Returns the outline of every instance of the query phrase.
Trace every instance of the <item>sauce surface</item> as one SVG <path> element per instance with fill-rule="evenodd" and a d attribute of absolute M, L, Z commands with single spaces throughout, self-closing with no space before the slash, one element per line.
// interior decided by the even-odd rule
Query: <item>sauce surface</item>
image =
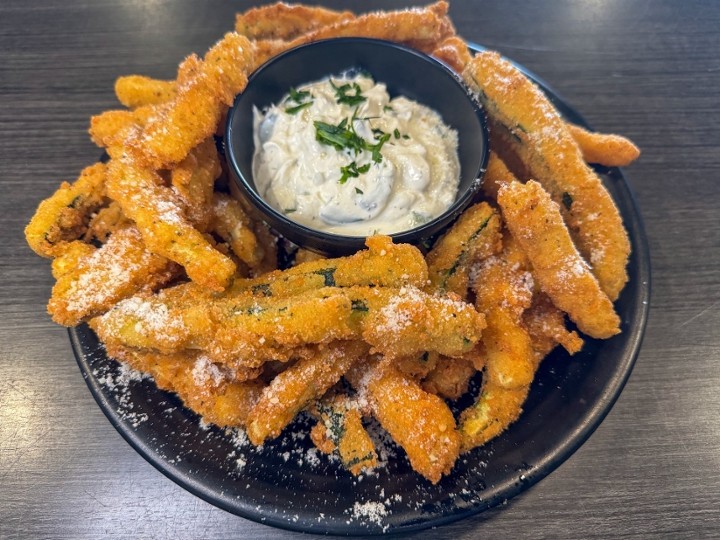
<path fill-rule="evenodd" d="M 442 214 L 456 199 L 460 173 L 457 132 L 444 124 L 440 116 L 431 109 L 404 97 L 391 99 L 384 84 L 375 82 L 367 76 L 359 75 L 352 77 L 333 77 L 294 89 L 279 103 L 262 112 L 254 110 L 254 139 L 253 174 L 259 194 L 273 207 L 298 223 L 324 232 L 353 236 L 396 233 L 413 228 Z"/>

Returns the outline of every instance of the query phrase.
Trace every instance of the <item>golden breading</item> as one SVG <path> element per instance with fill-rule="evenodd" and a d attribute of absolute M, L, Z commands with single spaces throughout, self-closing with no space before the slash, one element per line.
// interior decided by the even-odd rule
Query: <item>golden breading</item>
<path fill-rule="evenodd" d="M 170 101 L 158 106 L 141 131 L 128 138 L 125 143 L 142 164 L 157 169 L 168 167 L 181 162 L 193 148 L 214 134 L 221 117 L 238 93 L 242 91 L 247 83 L 247 75 L 254 65 L 252 44 L 245 37 L 235 33 L 228 33 L 223 39 L 210 49 L 201 64 L 183 84 L 178 84 L 176 97 Z"/>
<path fill-rule="evenodd" d="M 338 382 L 344 373 L 356 362 L 368 354 L 368 346 L 360 341 L 330 343 L 323 347 L 315 347 L 291 366 L 276 376 L 269 385 L 264 388 L 260 398 L 251 412 L 248 420 L 247 435 L 253 444 L 260 445 L 268 439 L 276 438 L 299 412 L 318 399 L 331 387 Z"/>
<path fill-rule="evenodd" d="M 534 288 L 533 278 L 529 271 L 529 263 L 517 244 L 506 233 L 504 249 L 499 255 L 486 259 L 475 270 L 473 287 L 476 297 L 476 308 L 485 315 L 487 326 L 482 335 L 485 361 L 482 391 L 475 404 L 461 413 L 460 428 L 463 451 L 467 451 L 486 442 L 506 429 L 521 413 L 521 408 L 535 374 L 536 364 L 530 335 L 522 324 L 522 316 L 531 304 Z"/>
<path fill-rule="evenodd" d="M 115 85 L 115 92 L 118 99 L 124 106 L 133 109 L 150 105 L 156 105 L 168 102 L 176 96 L 176 85 L 175 81 L 163 80 L 155 79 L 139 75 L 130 75 L 117 78 Z"/>
<path fill-rule="evenodd" d="M 128 160 L 112 159 L 108 167 L 107 178 L 107 194 L 121 205 L 124 214 L 135 222 L 149 251 L 170 259 L 183 266 L 191 279 L 213 290 L 222 291 L 228 284 L 235 271 L 235 264 L 226 256 L 215 250 L 205 237 L 189 223 L 182 210 L 183 203 L 172 190 L 162 185 L 162 180 L 155 172 L 140 167 Z"/>
<path fill-rule="evenodd" d="M 102 248 L 95 248 L 81 242 L 73 242 L 87 247 L 82 257 L 77 257 L 77 251 L 71 250 L 68 256 L 72 260 L 69 264 L 61 254 L 54 262 L 54 273 L 56 280 L 48 306 L 48 311 L 56 323 L 68 326 L 74 326 L 87 319 L 104 313 L 119 301 L 135 294 L 142 290 L 155 290 L 180 274 L 180 268 L 163 257 L 149 252 L 145 247 L 140 234 L 134 226 L 114 231 Z"/>
<path fill-rule="evenodd" d="M 344 467 L 356 476 L 366 469 L 371 469 L 377 465 L 377 457 L 373 442 L 362 423 L 362 413 L 357 407 L 357 403 L 352 401 L 343 395 L 335 395 L 324 398 L 315 405 L 314 416 L 318 417 L 319 421 L 311 431 L 311 438 L 316 446 L 323 452 L 328 454 L 337 452 Z"/>
<path fill-rule="evenodd" d="M 195 228 L 201 231 L 207 230 L 213 217 L 213 196 L 214 182 L 220 175 L 222 171 L 214 140 L 212 137 L 203 142 L 191 151 L 189 155 L 171 171 L 171 184 L 183 203 L 185 215 Z"/>
<path fill-rule="evenodd" d="M 264 256 L 264 250 L 259 244 L 258 239 L 253 230 L 253 224 L 237 200 L 223 193 L 214 193 L 212 203 L 212 219 L 210 229 L 231 246 L 233 252 L 237 257 L 251 268 L 256 268 L 262 263 Z"/>
<path fill-rule="evenodd" d="M 544 186 L 560 206 L 565 221 L 579 250 L 589 262 L 602 288 L 611 300 L 616 299 L 627 280 L 626 267 L 630 250 L 630 244 L 618 210 L 596 173 L 588 167 L 561 117 L 541 91 L 514 66 L 494 52 L 484 52 L 477 55 L 468 66 L 464 74 L 466 81 L 478 93 L 490 116 L 508 129 L 513 139 L 511 143 L 530 169 L 534 178 Z"/>
<path fill-rule="evenodd" d="M 235 28 L 236 32 L 253 40 L 264 39 L 274 39 L 289 40 L 318 28 L 350 19 L 354 17 L 353 13 L 349 11 L 337 11 L 315 6 L 308 6 L 300 4 L 287 4 L 282 1 L 271 5 L 252 8 L 236 15 Z"/>
<path fill-rule="evenodd" d="M 89 242 L 95 240 L 101 243 L 105 243 L 114 230 L 128 226 L 132 222 L 123 215 L 121 206 L 116 201 L 111 201 L 107 206 L 100 209 L 91 215 L 86 231 L 83 237 L 83 242 Z"/>
<path fill-rule="evenodd" d="M 523 323 L 531 337 L 532 345 L 535 352 L 536 365 L 559 344 L 571 355 L 581 351 L 583 344 L 583 339 L 574 331 L 569 331 L 566 327 L 564 313 L 557 308 L 546 294 L 540 292 L 534 296 L 532 305 L 523 315 Z"/>
<path fill-rule="evenodd" d="M 496 211 L 484 202 L 468 208 L 455 223 L 436 243 L 427 256 L 430 282 L 426 290 L 445 292 L 452 292 L 465 299 L 467 294 L 470 267 L 476 260 L 484 258 L 500 250 L 500 221 Z"/>
<path fill-rule="evenodd" d="M 91 117 L 89 132 L 92 141 L 101 148 L 114 149 L 110 154 L 120 151 L 114 147 L 121 146 L 129 134 L 145 125 L 150 117 L 154 114 L 155 108 L 150 106 L 144 106 L 131 111 L 127 110 L 110 110 Z"/>
<path fill-rule="evenodd" d="M 259 397 L 262 390 L 262 384 L 258 379 L 236 380 L 234 371 L 212 363 L 206 358 L 191 351 L 168 355 L 164 355 L 150 351 L 140 351 L 115 347 L 108 350 L 108 354 L 127 363 L 133 368 L 151 375 L 159 388 L 177 393 L 185 405 L 201 416 L 208 422 L 224 427 L 245 427 L 249 413 Z"/>
<path fill-rule="evenodd" d="M 498 194 L 498 200 L 507 226 L 530 260 L 535 278 L 544 292 L 549 296 L 557 307 L 566 312 L 581 331 L 594 338 L 607 338 L 620 332 L 620 321 L 608 297 L 601 289 L 597 280 L 584 260 L 578 252 L 563 222 L 558 206 L 538 182 L 530 181 L 525 184 L 514 182 L 502 186 Z"/>
<path fill-rule="evenodd" d="M 442 399 L 425 391 L 410 377 L 402 373 L 389 363 L 381 362 L 369 368 L 363 380 L 357 381 L 360 392 L 365 392 L 369 401 L 374 415 L 382 426 L 405 451 L 414 470 L 434 484 L 438 482 L 442 475 L 450 472 L 459 454 L 460 446 L 460 437 L 451 411 Z"/>
<path fill-rule="evenodd" d="M 25 236 L 29 246 L 39 255 L 46 257 L 54 257 L 65 243 L 79 239 L 84 235 L 92 213 L 104 204 L 106 166 L 101 163 L 97 163 L 84 169 L 77 180 L 72 185 L 64 181 L 52 196 L 42 201 L 25 229 Z"/>
<path fill-rule="evenodd" d="M 471 361 L 463 357 L 457 358 L 452 358 L 440 356 L 434 369 L 430 371 L 422 383 L 423 389 L 429 393 L 436 394 L 446 399 L 454 400 L 457 399 L 467 392 L 470 380 L 476 372 L 476 369 Z"/>
<path fill-rule="evenodd" d="M 472 349 L 477 342 L 484 324 L 483 318 L 470 304 L 424 293 L 410 286 L 397 289 L 385 287 L 325 287 L 286 298 L 260 297 L 244 294 L 199 302 L 178 302 L 161 292 L 153 296 L 137 296 L 120 302 L 97 322 L 98 332 L 103 341 L 138 348 L 149 348 L 169 353 L 189 348 L 203 351 L 214 361 L 228 364 L 233 367 L 256 367 L 270 360 L 288 360 L 296 356 L 296 348 L 311 344 L 329 343 L 335 340 L 364 340 L 377 352 L 391 358 L 432 351 L 451 356 L 460 356 Z"/>
<path fill-rule="evenodd" d="M 254 43 L 256 52 L 256 65 L 260 65 L 272 57 L 286 50 L 305 44 L 325 39 L 341 37 L 363 37 L 400 42 L 429 54 L 446 38 L 454 33 L 454 29 L 447 16 L 447 2 L 438 2 L 429 7 L 406 10 L 373 12 L 331 24 L 301 35 L 292 40 L 272 39 L 259 40 Z"/>
<path fill-rule="evenodd" d="M 438 44 L 435 49 L 431 52 L 431 56 L 445 63 L 457 73 L 462 73 L 466 66 L 471 61 L 472 56 L 466 42 L 458 36 L 453 36 L 448 37 Z"/>
<path fill-rule="evenodd" d="M 587 163 L 594 163 L 606 166 L 615 166 L 620 167 L 629 165 L 639 157 L 641 151 L 632 141 L 620 135 L 591 132 L 581 127 L 571 124 L 566 124 L 569 132 L 581 150 L 583 158 Z"/>

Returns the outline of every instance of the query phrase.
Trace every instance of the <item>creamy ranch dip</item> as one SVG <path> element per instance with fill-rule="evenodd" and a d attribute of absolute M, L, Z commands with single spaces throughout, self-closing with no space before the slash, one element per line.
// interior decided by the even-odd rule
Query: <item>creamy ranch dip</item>
<path fill-rule="evenodd" d="M 404 97 L 390 98 L 385 85 L 360 74 L 353 77 L 333 77 L 294 89 L 279 103 L 262 112 L 254 109 L 254 138 L 253 175 L 259 194 L 273 207 L 298 223 L 330 233 L 354 236 L 395 233 L 413 228 L 442 214 L 455 201 L 460 175 L 457 132 L 446 125 L 435 111 Z"/>

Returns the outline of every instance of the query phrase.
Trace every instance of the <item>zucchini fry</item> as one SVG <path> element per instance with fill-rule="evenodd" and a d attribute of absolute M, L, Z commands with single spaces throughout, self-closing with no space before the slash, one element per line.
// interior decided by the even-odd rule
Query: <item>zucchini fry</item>
<path fill-rule="evenodd" d="M 355 404 L 344 395 L 335 395 L 328 398 L 324 398 L 315 405 L 314 415 L 320 419 L 311 431 L 311 438 L 318 449 L 327 454 L 337 452 L 344 467 L 356 476 L 366 469 L 373 469 L 377 463 L 377 455 L 372 440 L 362 424 L 362 414 Z"/>
<path fill-rule="evenodd" d="M 382 426 L 405 451 L 414 470 L 434 484 L 438 482 L 443 474 L 449 474 L 459 454 L 460 446 L 460 437 L 451 411 L 441 398 L 425 391 L 410 377 L 404 374 L 387 362 L 380 362 L 371 367 L 365 381 L 353 381 L 359 386 L 364 382 L 364 390 L 367 394 L 373 414 Z"/>
<path fill-rule="evenodd" d="M 633 142 L 626 138 L 615 134 L 606 134 L 588 131 L 582 127 L 567 123 L 566 125 L 569 132 L 581 150 L 583 158 L 587 163 L 594 163 L 610 167 L 614 166 L 621 167 L 629 165 L 640 156 L 640 150 Z"/>
<path fill-rule="evenodd" d="M 563 217 L 580 252 L 593 265 L 593 271 L 603 290 L 611 300 L 616 300 L 627 279 L 626 266 L 630 251 L 630 244 L 618 210 L 599 178 L 586 164 L 565 123 L 541 91 L 518 70 L 494 52 L 482 52 L 475 57 L 464 72 L 465 81 L 478 93 L 490 116 L 509 131 L 512 139 L 510 143 L 528 165 L 534 178 L 542 184 L 560 206 Z"/>
<path fill-rule="evenodd" d="M 139 75 L 120 76 L 116 81 L 114 89 L 118 100 L 125 106 L 131 109 L 152 105 L 156 105 L 168 102 L 176 96 L 177 90 L 175 81 L 155 79 Z"/>
<path fill-rule="evenodd" d="M 349 11 L 336 11 L 316 6 L 296 5 L 279 2 L 271 5 L 252 8 L 236 15 L 235 28 L 236 32 L 252 40 L 268 39 L 291 40 L 302 34 L 333 24 L 350 20 L 355 16 Z"/>
<path fill-rule="evenodd" d="M 437 242 L 427 256 L 430 283 L 427 288 L 441 293 L 452 292 L 464 299 L 467 295 L 470 268 L 475 261 L 496 253 L 500 246 L 500 221 L 496 211 L 486 203 L 479 203 L 466 210 L 455 223 Z"/>
<path fill-rule="evenodd" d="M 300 359 L 294 364 L 276 376 L 268 386 L 264 388 L 261 396 L 251 412 L 248 420 L 247 435 L 253 444 L 260 445 L 268 439 L 276 438 L 299 412 L 321 396 L 332 386 L 339 381 L 343 374 L 356 362 L 368 353 L 368 346 L 358 341 L 331 343 L 322 348 L 313 348 L 307 356 Z"/>
<path fill-rule="evenodd" d="M 538 182 L 530 181 L 525 184 L 514 182 L 504 185 L 498 193 L 498 200 L 507 226 L 528 257 L 533 267 L 533 273 L 541 288 L 552 300 L 557 307 L 566 312 L 582 332 L 594 338 L 607 338 L 619 333 L 620 320 L 607 296 L 602 290 L 587 264 L 579 254 L 562 220 L 558 206 Z"/>
<path fill-rule="evenodd" d="M 70 262 L 66 261 L 64 255 L 60 255 L 53 263 L 53 272 L 57 280 L 48 305 L 48 311 L 56 323 L 68 326 L 74 326 L 87 319 L 106 312 L 119 301 L 135 294 L 142 290 L 151 291 L 160 287 L 179 275 L 180 271 L 178 266 L 161 256 L 150 253 L 145 247 L 140 234 L 135 227 L 131 226 L 114 232 L 103 246 L 98 248 L 79 242 L 73 242 L 87 247 L 83 256 L 78 258 L 74 249 L 69 252 Z"/>
<path fill-rule="evenodd" d="M 128 160 L 112 159 L 108 167 L 107 180 L 107 194 L 122 206 L 123 213 L 135 222 L 149 251 L 170 259 L 183 266 L 191 279 L 212 290 L 221 291 L 228 285 L 236 269 L 235 265 L 230 259 L 213 248 L 206 238 L 189 223 L 182 210 L 182 200 L 169 188 L 165 187 L 157 173 L 140 167 Z"/>
<path fill-rule="evenodd" d="M 105 186 L 106 166 L 99 162 L 84 169 L 76 181 L 71 184 L 64 182 L 52 196 L 42 201 L 25 229 L 26 240 L 35 253 L 44 257 L 53 257 L 62 252 L 64 244 L 81 238 L 86 231 L 92 213 L 105 203 Z"/>
<path fill-rule="evenodd" d="M 210 229 L 230 245 L 234 254 L 251 268 L 256 268 L 262 263 L 265 252 L 260 245 L 253 229 L 251 221 L 237 200 L 223 193 L 214 193 L 212 200 L 212 220 Z"/>

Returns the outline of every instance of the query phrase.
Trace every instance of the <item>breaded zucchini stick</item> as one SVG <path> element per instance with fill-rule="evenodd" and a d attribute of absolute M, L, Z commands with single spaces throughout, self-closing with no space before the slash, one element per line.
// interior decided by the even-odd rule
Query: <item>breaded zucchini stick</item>
<path fill-rule="evenodd" d="M 344 467 L 357 477 L 363 470 L 374 468 L 377 463 L 377 456 L 373 442 L 362 423 L 362 413 L 353 402 L 343 395 L 336 395 L 324 398 L 315 405 L 314 415 L 319 418 L 319 422 L 311 430 L 311 438 L 318 449 L 327 454 L 337 452 Z"/>
<path fill-rule="evenodd" d="M 510 132 L 515 150 L 529 166 L 534 178 L 544 186 L 561 209 L 563 217 L 579 250 L 589 262 L 603 290 L 612 301 L 616 299 L 627 280 L 626 267 L 630 250 L 630 244 L 618 210 L 599 178 L 586 164 L 578 147 L 558 113 L 540 90 L 517 69 L 495 52 L 484 52 L 477 55 L 470 63 L 464 73 L 465 80 L 478 93 L 490 116 Z"/>
<path fill-rule="evenodd" d="M 202 142 L 189 153 L 187 157 L 176 166 L 171 172 L 171 184 L 183 202 L 185 215 L 195 228 L 201 231 L 207 230 L 213 217 L 213 196 L 214 182 L 220 175 L 222 171 L 214 140 L 212 137 Z"/>
<path fill-rule="evenodd" d="M 566 312 L 581 331 L 594 338 L 607 338 L 620 332 L 620 320 L 606 294 L 601 289 L 597 280 L 575 246 L 562 219 L 558 206 L 535 180 L 523 184 L 512 182 L 501 187 L 497 197 L 507 226 L 530 260 L 534 275 L 543 291 L 549 296 L 557 307 Z"/>
<path fill-rule="evenodd" d="M 287 369 L 276 376 L 269 385 L 265 387 L 258 401 L 251 412 L 248 421 L 247 434 L 251 442 L 256 445 L 261 445 L 265 440 L 277 437 L 299 412 L 318 399 L 331 387 L 336 383 L 349 368 L 367 354 L 369 348 L 365 343 L 357 341 L 331 343 L 323 347 L 313 348 L 309 353 Z"/>
<path fill-rule="evenodd" d="M 434 484 L 438 482 L 443 474 L 449 474 L 459 454 L 460 448 L 460 437 L 451 411 L 441 398 L 425 391 L 410 377 L 401 372 L 388 362 L 380 362 L 368 368 L 369 372 L 362 381 L 355 380 L 352 384 L 362 392 L 366 392 L 373 414 L 382 426 L 405 451 L 414 470 Z"/>
<path fill-rule="evenodd" d="M 292 40 L 298 36 L 328 25 L 334 24 L 352 19 L 354 15 L 349 11 L 337 11 L 315 6 L 308 6 L 300 4 L 287 4 L 282 1 L 271 5 L 252 8 L 236 15 L 235 28 L 236 32 L 247 37 L 252 40 L 267 39 Z"/>
<path fill-rule="evenodd" d="M 170 259 L 183 266 L 191 279 L 212 290 L 221 291 L 228 285 L 236 269 L 235 265 L 230 259 L 213 248 L 203 234 L 193 227 L 184 215 L 182 204 L 178 197 L 171 189 L 164 186 L 158 174 L 153 171 L 138 166 L 130 160 L 112 159 L 108 167 L 107 180 L 107 194 L 121 205 L 124 214 L 135 222 L 149 251 Z"/>
<path fill-rule="evenodd" d="M 430 283 L 426 289 L 442 293 L 452 292 L 463 298 L 467 298 L 467 293 L 470 268 L 475 261 L 486 257 L 498 251 L 500 246 L 500 221 L 496 211 L 485 202 L 474 205 L 466 210 L 455 223 L 436 243 L 432 250 L 428 253 L 427 259 Z"/>
<path fill-rule="evenodd" d="M 71 184 L 64 182 L 52 196 L 42 201 L 25 229 L 25 237 L 30 247 L 39 255 L 46 257 L 53 257 L 62 252 L 64 244 L 81 238 L 86 231 L 92 213 L 105 203 L 105 186 L 106 166 L 102 163 L 97 163 L 84 169 L 76 181 Z"/>
<path fill-rule="evenodd" d="M 251 268 L 257 268 L 263 260 L 264 250 L 260 245 L 253 229 L 251 221 L 237 200 L 225 194 L 216 192 L 212 199 L 212 219 L 210 227 L 211 231 L 219 236 L 230 245 L 234 254 Z"/>
<path fill-rule="evenodd" d="M 53 261 L 53 273 L 56 280 L 48 306 L 48 311 L 56 323 L 68 326 L 74 326 L 87 319 L 104 313 L 119 301 L 142 291 L 153 291 L 180 274 L 180 267 L 163 257 L 152 253 L 146 249 L 139 232 L 133 225 L 113 232 L 103 247 L 97 248 L 78 241 L 72 244 L 81 244 L 85 255 L 78 258 L 75 250 L 69 250 L 70 263 L 63 254 Z"/>
<path fill-rule="evenodd" d="M 608 134 L 593 132 L 572 124 L 566 124 L 569 132 L 579 147 L 586 162 L 609 166 L 623 167 L 629 165 L 640 156 L 640 150 L 633 142 L 626 138 L 615 134 Z"/>
<path fill-rule="evenodd" d="M 328 343 L 335 340 L 364 340 L 376 351 L 389 357 L 402 357 L 426 351 L 434 351 L 449 356 L 461 356 L 473 348 L 484 325 L 483 317 L 469 304 L 424 293 L 415 288 L 359 287 L 342 288 L 326 287 L 286 298 L 256 297 L 245 295 L 187 304 L 167 302 L 163 294 L 147 297 L 138 296 L 122 301 L 97 321 L 98 334 L 105 342 L 140 348 L 149 348 L 168 353 L 190 348 L 203 351 L 214 361 L 240 367 L 256 367 L 269 360 L 287 360 L 293 357 L 297 348 L 310 344 Z"/>
<path fill-rule="evenodd" d="M 139 75 L 120 76 L 116 81 L 114 88 L 118 100 L 126 107 L 133 109 L 150 105 L 156 105 L 165 103 L 175 98 L 177 91 L 176 82 L 171 80 L 161 80 Z"/>

